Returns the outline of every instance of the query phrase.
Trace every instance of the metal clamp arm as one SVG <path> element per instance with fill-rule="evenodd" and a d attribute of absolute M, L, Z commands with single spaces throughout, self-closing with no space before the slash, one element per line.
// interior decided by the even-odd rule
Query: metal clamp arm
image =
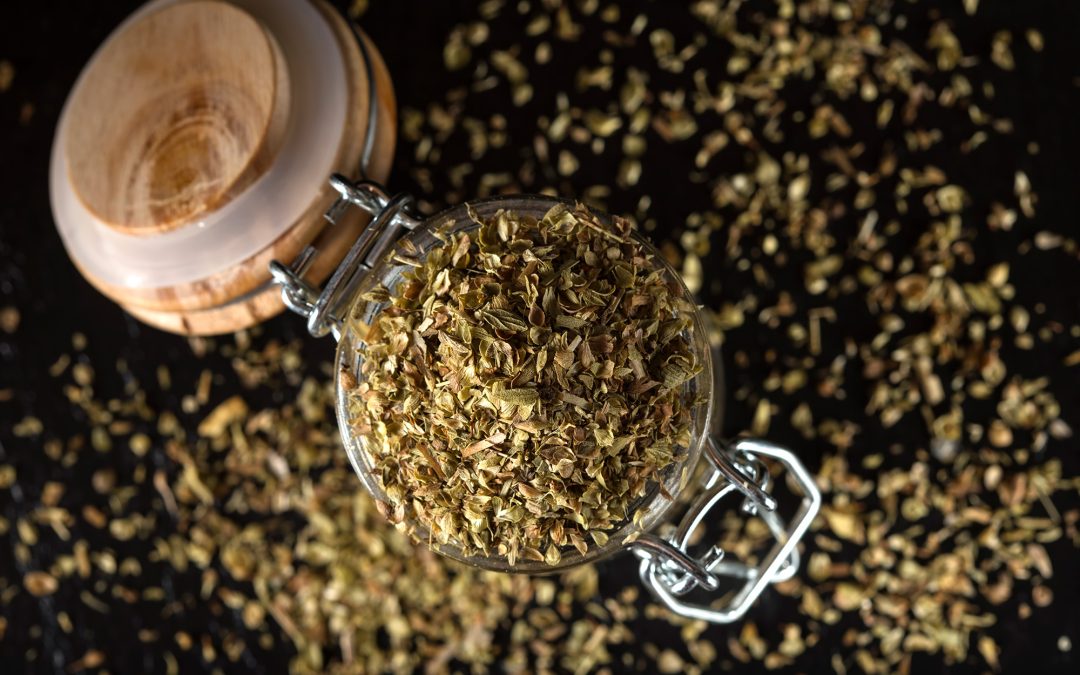
<path fill-rule="evenodd" d="M 281 286 L 282 300 L 290 310 L 307 318 L 309 333 L 318 338 L 332 332 L 336 339 L 340 334 L 343 305 L 351 296 L 351 291 L 363 273 L 369 271 L 404 230 L 412 230 L 419 222 L 409 214 L 413 201 L 412 197 L 404 194 L 390 198 L 379 184 L 368 181 L 351 182 L 337 173 L 329 180 L 340 195 L 324 216 L 333 226 L 350 207 L 356 207 L 374 217 L 347 253 L 322 290 L 314 288 L 303 279 L 304 272 L 317 251 L 309 246 L 290 267 L 276 260 L 269 263 L 273 281 Z"/>
<path fill-rule="evenodd" d="M 694 501 L 673 534 L 666 539 L 653 534 L 642 537 L 630 545 L 641 559 L 640 578 L 658 600 L 678 615 L 717 623 L 729 623 L 741 619 L 768 585 L 792 578 L 799 565 L 798 544 L 821 507 L 821 495 L 810 474 L 791 451 L 761 440 L 741 439 L 725 447 L 710 437 L 705 451 L 713 467 L 705 481 L 705 490 Z M 743 496 L 743 511 L 762 518 L 774 536 L 776 542 L 757 565 L 725 559 L 725 551 L 715 544 L 701 558 L 692 558 L 688 552 L 691 536 L 721 500 L 732 494 Z M 761 456 L 772 459 L 783 465 L 801 493 L 802 501 L 789 524 L 776 513 L 777 503 L 768 492 L 771 482 L 768 471 L 760 461 Z M 724 576 L 739 581 L 734 593 L 724 597 L 720 603 L 700 604 L 681 599 L 696 588 L 715 592 Z"/>

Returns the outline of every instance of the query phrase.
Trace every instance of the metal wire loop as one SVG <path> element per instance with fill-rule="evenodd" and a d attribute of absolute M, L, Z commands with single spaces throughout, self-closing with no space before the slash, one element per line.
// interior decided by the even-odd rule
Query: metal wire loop
<path fill-rule="evenodd" d="M 639 571 L 642 581 L 663 604 L 681 616 L 719 623 L 734 622 L 744 615 L 768 585 L 792 578 L 799 565 L 797 545 L 821 507 L 821 496 L 812 478 L 795 455 L 788 450 L 764 441 L 744 438 L 727 445 L 710 438 L 706 447 L 712 470 L 704 482 L 704 491 L 696 497 L 675 531 L 666 538 L 653 535 L 640 538 L 629 546 L 642 559 Z M 774 545 L 756 566 L 728 559 L 720 545 L 713 545 L 698 559 L 688 553 L 692 535 L 723 499 L 730 495 L 743 496 L 743 511 L 761 517 L 775 538 Z M 769 457 L 783 465 L 802 496 L 800 505 L 789 525 L 776 513 L 777 501 L 768 493 L 773 484 L 761 457 Z M 695 590 L 714 591 L 720 588 L 719 580 L 726 577 L 740 582 L 733 595 L 724 596 L 718 603 L 700 604 L 680 599 Z"/>

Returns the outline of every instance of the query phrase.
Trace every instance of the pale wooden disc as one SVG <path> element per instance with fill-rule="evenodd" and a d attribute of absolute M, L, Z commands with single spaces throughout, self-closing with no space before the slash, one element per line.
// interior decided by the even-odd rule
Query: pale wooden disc
<path fill-rule="evenodd" d="M 76 194 L 91 213 L 111 227 L 129 234 L 151 235 L 181 227 L 218 208 L 264 172 L 271 162 L 287 123 L 289 94 L 287 69 L 273 39 L 252 16 L 232 5 L 214 0 L 195 0 L 171 5 L 140 18 L 104 45 L 70 104 L 71 125 L 66 141 L 69 179 Z"/>
<path fill-rule="evenodd" d="M 234 269 L 235 276 L 227 279 L 222 275 L 204 285 L 200 297 L 218 299 L 217 304 L 181 310 L 160 309 L 143 303 L 121 302 L 126 311 L 145 323 L 170 332 L 189 335 L 212 335 L 233 332 L 259 323 L 279 314 L 284 308 L 278 287 L 264 287 L 270 278 L 267 265 L 272 258 L 289 262 L 319 231 L 309 223 L 322 221 L 321 215 L 335 193 L 327 186 L 328 193 L 319 198 L 317 208 L 304 219 L 309 225 L 296 227 L 265 250 Z M 396 138 L 396 103 L 388 71 L 374 45 L 361 33 L 374 75 L 378 124 L 372 132 L 375 136 L 367 177 L 381 182 L 385 180 L 390 170 Z M 363 59 L 350 26 L 332 9 L 320 2 L 316 5 L 322 9 L 333 24 L 346 54 L 351 81 L 357 83 L 357 97 L 350 96 L 351 113 L 346 137 L 350 142 L 339 160 L 343 163 L 342 170 L 349 175 L 357 175 L 360 148 L 357 143 L 364 140 L 367 130 L 367 107 L 355 99 L 367 102 L 367 97 L 359 94 L 368 86 Z M 314 244 L 320 253 L 305 276 L 312 284 L 320 284 L 328 278 L 370 219 L 351 209 L 349 216 L 332 227 L 323 227 Z M 226 291 L 234 291 L 246 289 L 239 299 Z"/>

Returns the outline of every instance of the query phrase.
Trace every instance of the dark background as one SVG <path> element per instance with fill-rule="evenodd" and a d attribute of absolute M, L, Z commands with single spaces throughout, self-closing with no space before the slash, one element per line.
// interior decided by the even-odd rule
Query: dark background
<path fill-rule="evenodd" d="M 228 366 L 220 356 L 195 357 L 186 340 L 139 325 L 88 285 L 70 264 L 54 228 L 49 207 L 46 176 L 54 127 L 67 92 L 92 51 L 138 2 L 8 3 L 0 11 L 0 57 L 15 65 L 12 89 L 0 95 L 0 305 L 17 307 L 22 319 L 16 335 L 0 335 L 0 388 L 13 391 L 12 400 L 0 402 L 0 462 L 18 466 L 20 487 L 0 495 L 0 510 L 12 523 L 56 468 L 38 457 L 40 442 L 8 435 L 10 425 L 32 413 L 43 421 L 49 435 L 64 438 L 84 426 L 47 370 L 60 354 L 70 351 L 73 331 L 85 333 L 91 361 L 97 366 L 96 394 L 103 399 L 123 395 L 124 379 L 109 367 L 121 357 L 139 380 L 151 383 L 157 363 L 169 361 L 176 382 L 171 392 L 149 392 L 154 408 L 178 410 L 180 393 L 191 391 L 200 369 Z M 959 3 L 946 3 L 942 11 L 957 17 L 955 30 L 966 47 L 988 45 L 992 33 L 1003 27 L 1038 27 L 1049 47 L 1037 61 L 1018 53 L 1018 74 L 999 86 L 998 101 L 1019 129 L 1015 146 L 1034 139 L 1042 150 L 1035 158 L 1007 148 L 979 161 L 942 157 L 951 178 L 972 185 L 987 162 L 1022 163 L 1039 192 L 1038 227 L 1076 236 L 1075 199 L 1080 184 L 1077 79 L 1080 56 L 1080 10 L 1071 2 L 983 2 L 976 18 L 964 21 Z M 9 624 L 0 647 L 0 671 L 58 670 L 93 646 L 107 650 L 115 672 L 161 669 L 162 663 L 129 636 L 148 619 L 116 602 L 108 622 L 78 626 L 72 637 L 57 634 L 54 614 L 64 608 L 59 598 L 36 600 L 23 593 L 14 603 L 0 607 Z M 478 12 L 470 2 L 374 2 L 360 22 L 381 51 L 394 78 L 399 107 L 424 110 L 429 103 L 441 101 L 446 85 L 441 50 L 450 29 Z M 999 608 L 999 622 L 990 632 L 1001 646 L 1004 671 L 1075 672 L 1080 626 L 1076 611 L 1079 555 L 1064 538 L 1049 547 L 1056 571 L 1054 603 L 1022 621 L 1016 617 L 1016 599 Z M 1079 276 L 1075 259 L 1063 256 L 1057 265 L 1030 265 L 1005 238 L 994 248 L 975 252 L 989 262 L 1011 260 L 1029 288 L 1055 297 L 1048 307 L 1065 326 L 1076 325 Z M 614 212 L 633 212 L 639 191 L 652 194 L 657 240 L 670 239 L 686 217 L 683 172 L 647 170 L 634 195 L 614 193 L 606 205 Z M 1052 387 L 1072 428 L 1078 430 L 1076 377 L 1056 370 L 1072 344 L 1008 355 L 1006 360 L 1022 372 L 1055 374 Z M 456 189 L 437 171 L 430 175 L 437 188 L 429 193 L 415 180 L 413 147 L 400 141 L 390 186 L 417 194 L 432 207 L 444 206 Z M 511 137 L 521 142 L 482 158 L 480 170 L 503 171 L 525 156 L 535 120 L 529 109 L 508 114 Z M 306 339 L 301 320 L 283 315 L 264 326 L 264 337 L 306 340 L 302 353 L 315 374 L 332 355 L 332 342 Z M 860 421 L 868 431 L 860 443 L 926 447 L 926 432 L 909 425 L 884 432 L 855 407 L 831 413 Z M 764 362 L 732 368 L 729 355 L 737 350 L 760 351 L 754 340 L 770 340 L 750 333 L 735 334 L 727 352 L 730 392 L 753 386 L 769 372 Z M 584 165 L 572 179 L 538 180 L 570 195 L 604 181 L 616 168 L 602 159 Z M 809 650 L 797 661 L 800 671 L 828 670 L 846 628 L 859 625 L 855 616 L 824 633 L 836 646 Z M 788 601 L 767 595 L 754 617 L 763 633 L 793 619 Z M 968 663 L 950 667 L 934 656 L 918 655 L 913 662 L 914 672 L 986 671 L 973 646 Z M 647 157 L 658 168 L 692 163 L 693 149 L 651 143 Z M 735 293 L 746 282 L 721 264 L 708 265 L 712 305 L 722 288 Z M 637 567 L 624 559 L 602 565 L 603 588 L 617 589 L 631 582 Z M 724 430 L 733 434 L 749 426 L 753 408 L 748 402 L 729 398 Z M 841 311 L 842 322 L 828 338 L 868 339 L 877 329 Z M 0 534 L 0 590 L 19 579 L 7 543 L 14 533 Z M 32 642 L 27 632 L 35 624 L 44 626 L 45 652 L 31 668 L 21 657 Z M 640 629 L 654 642 L 677 641 L 677 632 L 664 624 L 641 621 Z M 172 618 L 173 628 L 197 627 L 209 619 L 197 609 Z M 1051 447 L 1064 456 L 1066 475 L 1077 475 L 1076 443 Z M 258 667 L 274 672 L 285 667 L 288 653 L 260 655 Z M 723 657 L 725 640 L 739 628 L 709 628 Z M 778 442 L 802 443 L 795 431 L 782 427 L 772 432 Z M 448 147 L 443 156 L 448 166 L 466 156 L 465 147 Z M 214 399 L 227 397 L 238 383 L 218 379 Z M 800 447 L 812 469 L 816 469 L 821 446 Z M 976 201 L 1012 186 L 987 181 Z M 671 11 L 667 3 L 630 3 L 655 14 Z M 537 100 L 552 95 L 544 78 L 533 79 Z M 568 64 L 590 48 L 582 44 L 559 55 Z M 1056 644 L 1062 635 L 1072 637 L 1074 652 L 1061 653 Z M 797 300 L 805 293 L 800 280 L 792 279 L 790 289 Z M 206 668 L 192 652 L 184 670 Z M 269 406 L 292 395 L 285 390 L 264 403 Z M 502 30 L 520 30 L 511 13 Z M 198 416 L 180 416 L 194 429 Z M 467 180 L 461 199 L 477 187 Z M 197 585 L 197 576 L 173 581 Z M 755 663 L 738 668 L 749 672 L 762 667 Z"/>

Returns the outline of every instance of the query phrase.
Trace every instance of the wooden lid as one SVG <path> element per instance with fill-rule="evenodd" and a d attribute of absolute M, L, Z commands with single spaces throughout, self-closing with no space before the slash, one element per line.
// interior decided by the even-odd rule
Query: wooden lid
<path fill-rule="evenodd" d="M 71 120 L 65 145 L 72 188 L 88 210 L 110 227 L 132 234 L 149 235 L 183 226 L 212 211 L 248 185 L 267 168 L 286 128 L 289 99 L 287 68 L 274 40 L 251 15 L 225 2 L 200 0 L 168 6 L 141 18 L 106 44 L 86 70 L 84 83 L 70 99 Z"/>
<path fill-rule="evenodd" d="M 376 49 L 365 36 L 322 1 L 271 0 L 226 2 L 219 0 L 154 0 L 120 26 L 87 65 L 62 114 L 53 149 L 50 185 L 56 223 L 73 262 L 91 283 L 146 323 L 183 334 L 211 334 L 235 331 L 276 315 L 284 308 L 270 282 L 269 261 L 291 262 L 310 244 L 319 251 L 306 278 L 316 285 L 328 277 L 367 222 L 355 217 L 328 230 L 322 215 L 337 195 L 326 181 L 332 172 L 384 182 L 389 172 L 396 133 L 396 112 L 391 83 Z"/>

